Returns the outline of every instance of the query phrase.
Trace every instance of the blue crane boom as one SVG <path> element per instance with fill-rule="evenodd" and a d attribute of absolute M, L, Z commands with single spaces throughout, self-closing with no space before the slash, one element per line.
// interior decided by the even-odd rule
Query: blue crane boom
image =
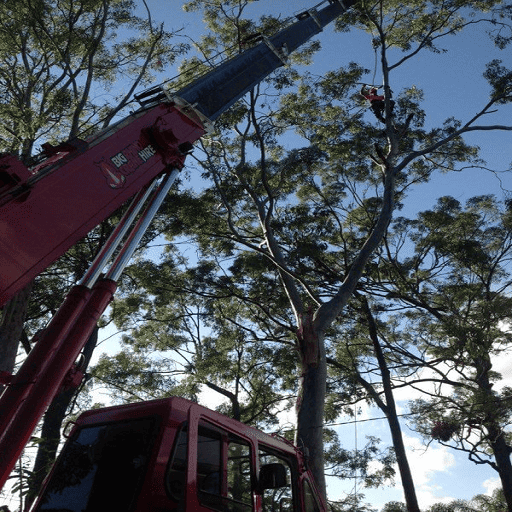
<path fill-rule="evenodd" d="M 330 23 L 354 4 L 356 0 L 324 0 L 327 6 L 319 10 L 314 8 L 297 15 L 298 21 L 286 27 L 273 36 L 269 37 L 261 37 L 261 42 L 255 46 L 224 62 L 182 89 L 176 92 L 176 95 L 191 104 L 210 120 L 215 120 L 238 100 L 257 85 L 274 71 L 285 64 L 287 55 L 300 47 L 306 42 L 319 33 Z M 157 90 L 153 89 L 136 97 L 143 101 Z"/>

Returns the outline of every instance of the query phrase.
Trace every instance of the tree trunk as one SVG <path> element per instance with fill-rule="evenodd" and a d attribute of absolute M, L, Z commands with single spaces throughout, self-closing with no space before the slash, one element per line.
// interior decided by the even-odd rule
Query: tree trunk
<path fill-rule="evenodd" d="M 231 403 L 232 409 L 231 417 L 238 421 L 242 421 L 241 414 L 241 408 L 240 403 L 238 397 L 238 393 L 233 393 L 209 381 L 204 383 L 206 386 L 224 396 L 228 398 Z"/>
<path fill-rule="evenodd" d="M 380 344 L 377 330 L 377 326 L 367 300 L 363 297 L 362 304 L 368 322 L 369 331 L 381 374 L 386 404 L 380 404 L 380 407 L 386 415 L 391 434 L 400 474 L 407 508 L 408 512 L 421 512 L 418 503 L 413 478 L 409 465 L 396 409 L 392 387 L 391 376 L 384 353 Z"/>
<path fill-rule="evenodd" d="M 498 430 L 499 433 L 497 435 L 494 442 L 491 442 L 491 446 L 493 451 L 501 482 L 505 499 L 507 506 L 508 512 L 512 512 L 512 465 L 510 457 L 511 453 L 511 447 L 507 444 L 502 430 Z M 492 437 L 493 432 L 490 433 Z"/>
<path fill-rule="evenodd" d="M 3 310 L 2 321 L 0 325 L 0 371 L 12 373 L 14 369 L 18 349 L 23 330 L 32 284 L 29 284 L 15 296 L 5 305 Z"/>
<path fill-rule="evenodd" d="M 401 478 L 404 495 L 408 512 L 421 512 L 418 504 L 412 473 L 409 466 L 400 426 L 395 408 L 393 406 L 393 411 L 387 415 L 388 422 L 392 438 L 393 445 L 395 452 Z"/>
<path fill-rule="evenodd" d="M 48 408 L 44 417 L 40 436 L 41 440 L 38 449 L 32 474 L 29 480 L 29 489 L 26 501 L 25 510 L 30 508 L 38 493 L 43 481 L 55 460 L 61 437 L 61 429 L 69 407 L 77 391 L 77 388 L 70 388 L 62 391 L 57 395 Z M 85 372 L 90 362 L 94 350 L 97 344 L 98 334 L 98 327 L 96 327 L 87 342 L 82 353 L 84 357 L 83 361 L 80 366 L 80 369 Z"/>
<path fill-rule="evenodd" d="M 512 449 L 508 444 L 498 419 L 499 411 L 495 407 L 496 401 L 496 397 L 492 389 L 493 385 L 490 379 L 489 371 L 493 368 L 489 354 L 486 353 L 474 358 L 474 364 L 477 374 L 476 381 L 480 389 L 485 393 L 486 401 L 488 405 L 485 410 L 486 418 L 482 423 L 487 431 L 487 439 L 492 449 L 507 505 L 508 512 L 512 512 L 512 465 L 510 457 Z"/>
<path fill-rule="evenodd" d="M 299 328 L 298 335 L 300 351 L 301 371 L 296 409 L 297 417 L 297 427 L 295 443 L 300 449 L 308 448 L 309 452 L 305 454 L 319 490 L 326 500 L 326 486 L 324 468 L 323 435 L 324 408 L 326 393 L 326 386 L 327 372 L 324 339 L 317 336 L 313 328 L 311 312 L 304 316 L 301 328 Z"/>

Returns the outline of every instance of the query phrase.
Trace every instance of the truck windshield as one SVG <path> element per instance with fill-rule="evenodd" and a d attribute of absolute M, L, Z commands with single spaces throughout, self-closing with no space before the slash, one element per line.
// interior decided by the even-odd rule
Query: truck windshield
<path fill-rule="evenodd" d="M 58 461 L 57 465 L 43 496 L 35 510 L 42 511 L 67 512 L 131 510 L 135 502 L 145 472 L 156 427 L 156 420 L 151 418 L 85 427 L 78 430 L 66 445 Z"/>

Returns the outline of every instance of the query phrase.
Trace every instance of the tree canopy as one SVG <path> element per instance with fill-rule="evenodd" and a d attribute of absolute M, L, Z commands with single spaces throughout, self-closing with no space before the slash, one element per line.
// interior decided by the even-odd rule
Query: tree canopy
<path fill-rule="evenodd" d="M 456 34 L 475 23 L 488 23 L 498 46 L 507 45 L 509 8 L 498 2 L 416 2 L 412 7 L 392 2 L 377 2 L 352 11 L 339 19 L 338 28 L 357 27 L 374 34 L 372 43 L 379 57 L 385 92 L 396 89 L 392 113 L 390 100 L 385 107 L 386 121 L 384 126 L 363 112 L 358 96 L 359 86 L 369 72 L 356 63 L 348 63 L 319 77 L 292 68 L 281 69 L 219 120 L 217 133 L 201 141 L 201 154 L 194 156 L 206 182 L 203 190 L 181 190 L 171 197 L 177 213 L 171 215 L 167 236 L 171 244 L 159 263 L 148 265 L 153 284 L 142 292 L 135 274 L 131 278 L 135 284 L 122 303 L 150 321 L 158 340 L 173 318 L 181 317 L 175 304 L 181 297 L 193 293 L 202 304 L 200 317 L 218 333 L 219 349 L 225 360 L 237 360 L 235 351 L 228 354 L 217 326 L 218 318 L 231 327 L 230 340 L 241 328 L 252 344 L 278 353 L 294 346 L 293 357 L 275 359 L 274 374 L 280 375 L 286 391 L 296 394 L 297 422 L 296 442 L 309 448 L 317 478 L 322 482 L 322 427 L 325 419 L 339 413 L 339 409 L 324 410 L 328 383 L 327 356 L 341 357 L 339 340 L 350 323 L 345 312 L 356 289 L 369 294 L 368 281 L 377 270 L 394 208 L 406 203 L 408 190 L 441 170 L 447 172 L 466 166 L 483 166 L 478 147 L 465 141 L 464 134 L 475 131 L 510 130 L 510 125 L 485 125 L 486 114 L 510 101 L 510 72 L 497 61 L 487 66 L 488 91 L 482 93 L 478 114 L 460 121 L 449 116 L 441 127 L 427 128 L 422 92 L 415 84 L 397 89 L 393 84 L 396 71 L 423 51 L 440 52 L 443 37 Z M 211 33 L 196 44 L 205 57 L 222 48 L 239 49 L 240 35 L 248 27 L 254 32 L 269 30 L 271 19 L 267 17 L 260 24 L 242 17 L 249 2 L 192 2 L 188 8 L 202 10 Z M 282 136 L 292 129 L 300 137 L 292 150 L 283 143 Z M 184 243 L 194 246 L 193 258 L 176 257 Z M 221 366 L 207 367 L 219 384 Z M 175 334 L 171 339 L 173 349 L 185 341 Z M 132 332 L 136 340 L 149 332 L 138 328 Z M 194 364 L 203 358 L 202 352 L 194 354 Z M 204 340 L 218 339 L 206 330 Z M 153 315 L 161 306 L 160 323 Z M 158 297 L 165 292 L 164 304 Z"/>
<path fill-rule="evenodd" d="M 123 401 L 178 393 L 196 399 L 206 387 L 225 398 L 221 411 L 262 428 L 275 428 L 284 414 L 295 408 L 294 426 L 285 433 L 309 451 L 311 466 L 323 492 L 325 461 L 346 477 L 357 463 L 367 474 L 369 484 L 389 480 L 393 456 L 380 451 L 385 470 L 373 479 L 367 462 L 377 456 L 376 441 L 367 445 L 367 459 L 353 462 L 337 437 L 323 427 L 361 399 L 379 404 L 394 431 L 394 451 L 405 476 L 406 454 L 399 450 L 400 427 L 393 401 L 393 388 L 436 379 L 444 391 L 413 404 L 418 416 L 417 429 L 432 439 L 432 427 L 441 426 L 436 438 L 456 448 L 465 445 L 476 460 L 491 449 L 492 464 L 510 465 L 507 406 L 489 412 L 489 398 L 506 403 L 510 390 L 493 390 L 496 378 L 490 357 L 509 343 L 500 323 L 508 320 L 510 205 L 485 195 L 463 205 L 451 197 L 442 198 L 432 210 L 397 218 L 397 210 L 407 206 L 409 192 L 441 172 L 452 173 L 466 167 L 485 169 L 479 148 L 468 134 L 512 131 L 512 125 L 491 122 L 494 112 L 508 112 L 512 98 L 512 72 L 496 57 L 482 70 L 488 85 L 474 101 L 477 112 L 458 120 L 450 111 L 438 127 L 428 122 L 429 106 L 418 83 L 402 83 L 401 70 L 424 53 L 442 54 L 444 38 L 460 35 L 473 26 L 486 27 L 498 49 L 506 48 L 512 37 L 510 29 L 511 6 L 501 1 L 402 1 L 386 0 L 371 2 L 363 1 L 335 22 L 338 31 L 363 30 L 369 34 L 369 50 L 376 55 L 385 98 L 382 107 L 383 123 L 373 116 L 359 90 L 372 73 L 359 63 L 339 60 L 321 77 L 306 69 L 320 46 L 313 42 L 222 116 L 213 134 L 203 137 L 187 164 L 201 174 L 201 185 L 172 191 L 158 221 L 162 255 L 142 254 L 126 272 L 110 316 L 125 333 L 122 354 L 100 360 L 93 373 Z M 17 97 L 6 86 L 5 115 L 11 135 L 4 149 L 29 156 L 37 139 L 73 135 L 101 120 L 108 123 L 129 100 L 133 88 L 148 83 L 156 62 L 174 59 L 184 47 L 170 47 L 163 29 L 127 14 L 133 3 L 102 1 L 84 3 L 85 21 L 96 28 L 96 16 L 113 14 L 103 29 L 110 39 L 87 39 L 78 25 L 62 36 L 58 56 L 51 35 L 46 39 L 45 9 L 27 24 L 27 41 L 47 41 L 49 65 L 36 88 L 25 74 L 24 85 L 36 94 L 30 105 L 11 115 Z M 193 0 L 184 8 L 203 14 L 208 33 L 194 43 L 199 56 L 183 61 L 181 69 L 191 74 L 209 67 L 214 55 L 225 49 L 229 55 L 243 50 L 247 34 L 272 34 L 282 23 L 270 14 L 259 20 L 246 16 L 252 1 Z M 90 99 L 93 81 L 115 88 L 122 68 L 132 77 L 132 86 L 122 92 L 114 105 Z M 144 38 L 118 42 L 115 29 L 121 21 L 143 32 Z M 420 512 L 412 479 L 405 483 L 408 512 Z M 22 41 L 11 62 L 36 77 L 39 68 L 24 65 Z M 77 3 L 64 3 L 58 14 L 76 14 Z M 48 113 L 53 102 L 64 117 L 53 120 Z M 56 97 L 56 81 L 68 85 Z M 357 511 L 358 499 L 344 508 Z"/>

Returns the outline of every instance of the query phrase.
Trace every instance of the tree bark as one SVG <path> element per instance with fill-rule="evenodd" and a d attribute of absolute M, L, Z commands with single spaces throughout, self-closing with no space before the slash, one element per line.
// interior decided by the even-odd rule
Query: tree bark
<path fill-rule="evenodd" d="M 408 461 L 397 413 L 396 406 L 392 389 L 391 376 L 386 359 L 379 341 L 376 323 L 367 300 L 363 298 L 362 303 L 364 312 L 367 319 L 370 335 L 381 374 L 386 404 L 380 403 L 380 407 L 386 415 L 390 431 L 401 478 L 404 495 L 408 512 L 421 512 L 419 506 L 415 490 L 414 482 Z"/>
<path fill-rule="evenodd" d="M 369 259 L 382 240 L 393 214 L 395 181 L 395 170 L 389 167 L 384 169 L 385 183 L 382 207 L 375 225 L 353 262 L 347 276 L 334 297 L 319 307 L 313 315 L 311 310 L 301 316 L 299 323 L 298 336 L 299 351 L 301 360 L 302 373 L 299 384 L 299 394 L 297 408 L 297 429 L 296 442 L 299 447 L 306 446 L 310 449 L 310 465 L 320 491 L 326 498 L 322 428 L 323 423 L 327 373 L 324 336 L 327 330 L 341 312 L 354 292 Z"/>
<path fill-rule="evenodd" d="M 391 433 L 393 445 L 401 478 L 404 495 L 408 512 L 421 512 L 420 510 L 415 491 L 415 487 L 412 475 L 408 461 L 400 426 L 393 402 L 392 410 L 386 415 Z"/>
<path fill-rule="evenodd" d="M 209 381 L 204 384 L 211 389 L 228 398 L 231 403 L 232 407 L 232 413 L 231 417 L 238 421 L 242 421 L 241 414 L 241 410 L 240 403 L 238 399 L 238 395 L 227 390 Z"/>
<path fill-rule="evenodd" d="M 492 367 L 490 358 L 487 354 L 483 356 L 475 358 L 474 362 L 477 373 L 476 381 L 481 390 L 487 395 L 488 403 L 491 404 L 487 409 L 486 419 L 481 423 L 487 429 L 487 438 L 493 452 L 496 465 L 502 486 L 505 500 L 507 504 L 508 512 L 512 512 L 512 465 L 510 457 L 512 452 L 512 448 L 507 443 L 504 432 L 499 423 L 496 416 L 498 412 L 494 407 L 496 398 L 492 390 L 493 385 L 490 380 L 489 373 Z"/>
<path fill-rule="evenodd" d="M 493 451 L 501 482 L 504 496 L 507 506 L 508 512 L 512 512 L 512 465 L 510 457 L 511 453 L 511 447 L 506 442 L 503 431 L 500 428 L 494 441 L 490 443 Z M 490 435 L 494 434 L 494 432 L 490 431 Z"/>
<path fill-rule="evenodd" d="M 32 284 L 29 284 L 14 297 L 5 305 L 3 310 L 2 321 L 0 325 L 0 371 L 12 373 L 14 369 L 17 353 L 23 330 Z M 0 391 L 3 389 L 0 385 Z"/>
<path fill-rule="evenodd" d="M 41 441 L 39 445 L 33 470 L 28 482 L 29 488 L 25 506 L 25 510 L 29 510 L 38 493 L 43 481 L 55 460 L 61 437 L 61 429 L 69 407 L 77 392 L 77 388 L 69 388 L 62 391 L 57 395 L 50 405 L 45 414 L 40 435 Z M 79 368 L 85 372 L 89 364 L 98 339 L 98 327 L 96 327 L 87 342 L 82 353 L 84 358 Z"/>
<path fill-rule="evenodd" d="M 324 340 L 317 335 L 313 327 L 312 312 L 303 316 L 302 326 L 298 329 L 298 337 L 300 350 L 301 370 L 296 408 L 297 418 L 297 427 L 295 441 L 296 446 L 305 451 L 309 466 L 312 472 L 319 490 L 326 498 L 326 485 L 324 467 L 323 429 L 326 389 L 327 371 Z"/>

